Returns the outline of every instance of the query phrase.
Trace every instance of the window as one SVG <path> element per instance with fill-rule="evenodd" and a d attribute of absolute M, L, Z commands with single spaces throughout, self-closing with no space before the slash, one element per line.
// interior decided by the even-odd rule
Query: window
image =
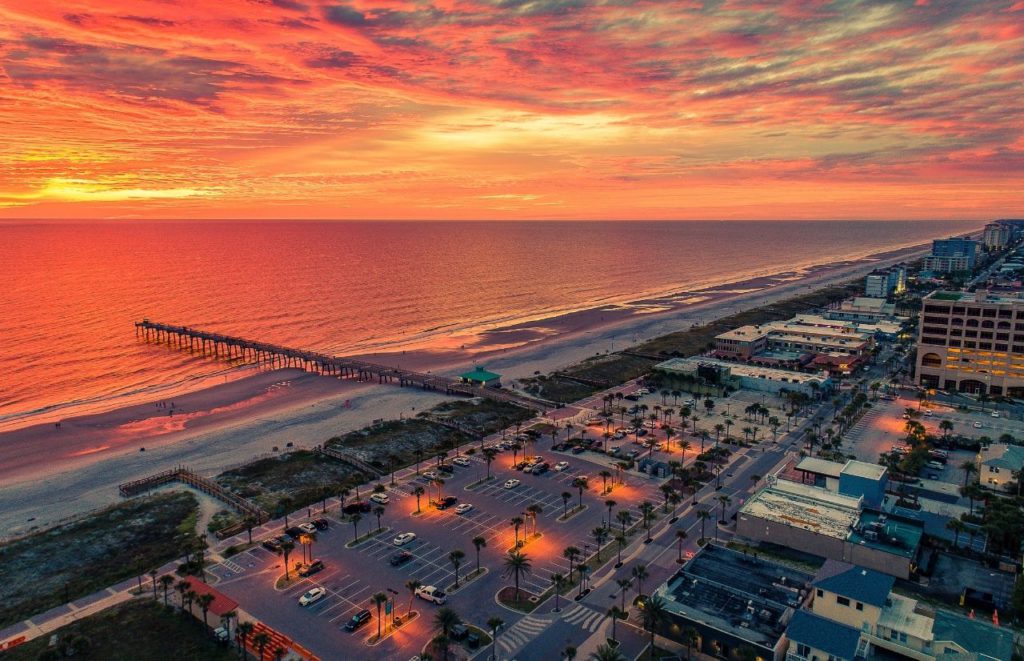
<path fill-rule="evenodd" d="M 1005 344 L 1001 344 L 997 343 L 996 345 L 995 343 L 995 349 L 998 351 L 1006 351 L 1007 349 L 1007 345 Z"/>
<path fill-rule="evenodd" d="M 984 331 L 980 333 L 980 337 L 983 339 L 993 339 L 993 333 L 988 331 Z"/>
<path fill-rule="evenodd" d="M 821 589 L 817 589 L 816 592 L 816 596 L 820 598 L 823 597 L 823 590 Z"/>
<path fill-rule="evenodd" d="M 848 607 L 850 605 L 850 601 L 847 597 L 837 596 L 836 600 L 838 604 L 844 606 Z"/>
<path fill-rule="evenodd" d="M 969 330 L 965 332 L 965 336 L 974 338 L 978 337 L 978 331 Z"/>
<path fill-rule="evenodd" d="M 803 657 L 807 658 L 811 656 L 811 651 L 810 647 L 806 645 L 801 643 L 797 643 L 797 655 Z"/>
<path fill-rule="evenodd" d="M 924 313 L 936 313 L 948 315 L 950 311 L 948 307 L 943 306 L 929 305 L 924 305 Z"/>
<path fill-rule="evenodd" d="M 985 350 L 991 350 L 992 348 L 992 343 L 988 342 L 983 342 L 979 343 L 979 348 Z"/>
<path fill-rule="evenodd" d="M 942 346 L 946 345 L 946 338 L 926 337 L 922 337 L 920 343 L 923 344 Z"/>
<path fill-rule="evenodd" d="M 863 603 L 858 601 L 857 603 L 856 601 L 856 610 L 860 611 L 864 611 L 864 607 Z"/>
<path fill-rule="evenodd" d="M 1009 333 L 1000 332 L 996 334 L 996 339 L 1001 340 L 1005 340 L 1003 341 L 1009 340 Z"/>

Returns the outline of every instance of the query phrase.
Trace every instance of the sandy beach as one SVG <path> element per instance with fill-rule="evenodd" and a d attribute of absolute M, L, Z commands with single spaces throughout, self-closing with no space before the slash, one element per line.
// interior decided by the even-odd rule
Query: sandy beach
<path fill-rule="evenodd" d="M 150 402 L 99 414 L 63 420 L 59 429 L 52 422 L 0 434 L 0 537 L 16 535 L 118 500 L 117 484 L 182 464 L 208 476 L 286 446 L 309 447 L 377 420 L 410 416 L 445 399 L 440 393 L 327 378 L 295 370 L 273 370 L 184 395 L 169 401 Z M 365 359 L 406 368 L 452 373 L 478 363 L 502 374 L 505 385 L 538 372 L 545 373 L 600 353 L 621 350 L 635 343 L 736 312 L 856 277 L 883 265 L 913 258 L 925 250 L 917 246 L 861 260 L 813 268 L 806 273 L 765 276 L 727 286 L 689 292 L 662 299 L 642 300 L 627 306 L 607 306 L 490 331 L 474 344 L 435 351 L 416 351 L 366 355 Z"/>

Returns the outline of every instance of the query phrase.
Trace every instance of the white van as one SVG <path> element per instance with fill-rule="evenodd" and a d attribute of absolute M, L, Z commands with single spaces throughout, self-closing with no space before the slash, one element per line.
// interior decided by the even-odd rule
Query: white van
<path fill-rule="evenodd" d="M 927 468 L 934 470 L 944 470 L 944 465 L 936 461 L 931 461 L 927 463 Z"/>

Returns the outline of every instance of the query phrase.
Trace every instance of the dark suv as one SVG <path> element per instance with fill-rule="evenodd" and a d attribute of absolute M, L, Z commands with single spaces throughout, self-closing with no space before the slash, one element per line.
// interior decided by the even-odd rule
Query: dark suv
<path fill-rule="evenodd" d="M 367 513 L 371 511 L 371 506 L 368 502 L 362 501 L 355 501 L 345 505 L 342 510 L 344 514 Z"/>
<path fill-rule="evenodd" d="M 299 575 L 305 577 L 312 575 L 321 571 L 325 568 L 324 562 L 321 560 L 315 560 L 308 565 L 303 566 L 299 571 Z"/>
<path fill-rule="evenodd" d="M 390 564 L 393 566 L 399 566 L 413 559 L 413 554 L 407 551 L 402 551 L 390 557 Z"/>
<path fill-rule="evenodd" d="M 272 552 L 276 553 L 280 553 L 282 550 L 282 538 L 278 537 L 274 537 L 266 540 L 262 542 L 262 546 L 266 549 Z"/>
<path fill-rule="evenodd" d="M 354 631 L 370 621 L 371 617 L 371 612 L 365 609 L 355 614 L 345 625 L 344 629 L 351 632 Z"/>
<path fill-rule="evenodd" d="M 319 530 L 327 530 L 329 526 L 329 521 L 325 518 L 317 518 L 312 521 L 312 524 Z"/>
<path fill-rule="evenodd" d="M 285 529 L 285 534 L 294 540 L 296 540 L 304 534 L 305 534 L 302 530 L 297 527 L 293 526 Z"/>
<path fill-rule="evenodd" d="M 447 496 L 442 500 L 438 502 L 436 506 L 438 510 L 443 510 L 453 506 L 458 503 L 458 498 L 454 496 Z"/>

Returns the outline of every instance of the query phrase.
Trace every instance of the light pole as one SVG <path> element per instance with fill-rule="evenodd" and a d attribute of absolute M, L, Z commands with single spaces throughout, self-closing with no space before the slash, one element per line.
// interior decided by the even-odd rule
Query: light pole
<path fill-rule="evenodd" d="M 389 587 L 388 586 L 387 592 L 391 593 L 392 596 L 385 606 L 386 611 L 385 615 L 387 615 L 389 610 L 391 617 L 391 622 L 390 626 L 393 627 L 394 625 L 395 613 L 395 599 L 399 593 L 395 590 Z"/>

